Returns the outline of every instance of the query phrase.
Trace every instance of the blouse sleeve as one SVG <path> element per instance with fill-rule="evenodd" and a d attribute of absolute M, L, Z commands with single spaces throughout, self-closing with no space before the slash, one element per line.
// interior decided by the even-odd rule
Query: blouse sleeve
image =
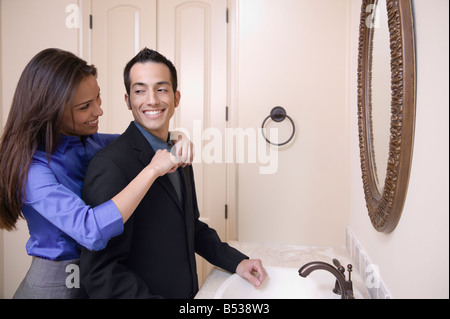
<path fill-rule="evenodd" d="M 92 207 L 86 204 L 79 196 L 57 181 L 57 180 L 51 169 L 45 163 L 39 162 L 34 162 L 30 167 L 26 191 L 26 197 L 24 203 L 30 206 L 52 224 L 75 240 L 81 245 L 90 250 L 100 250 L 106 247 L 107 242 L 113 237 L 120 235 L 123 231 L 123 220 L 121 215 L 113 201 L 109 200 L 102 204 L 96 207 Z"/>

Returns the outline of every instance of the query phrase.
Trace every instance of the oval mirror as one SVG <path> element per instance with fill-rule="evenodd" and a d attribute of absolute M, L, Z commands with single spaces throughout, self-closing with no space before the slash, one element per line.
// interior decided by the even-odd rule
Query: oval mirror
<path fill-rule="evenodd" d="M 399 222 L 405 202 L 409 179 L 412 156 L 415 120 L 415 52 L 411 0 L 363 0 L 361 14 L 358 65 L 358 118 L 360 153 L 364 192 L 370 219 L 376 230 L 382 232 L 392 232 Z"/>

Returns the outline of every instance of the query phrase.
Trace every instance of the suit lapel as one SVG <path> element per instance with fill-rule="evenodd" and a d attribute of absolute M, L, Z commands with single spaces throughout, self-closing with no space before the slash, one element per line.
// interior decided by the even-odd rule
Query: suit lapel
<path fill-rule="evenodd" d="M 129 139 L 133 149 L 139 152 L 139 159 L 145 168 L 151 161 L 155 154 L 155 152 L 151 146 L 133 122 L 132 122 L 127 130 L 127 134 L 131 135 Z M 166 175 L 157 178 L 156 183 L 159 183 L 162 187 L 169 195 L 175 202 L 181 213 L 184 214 L 184 210 L 173 185 L 168 176 Z M 182 192 L 184 197 L 184 183 L 182 178 Z"/>

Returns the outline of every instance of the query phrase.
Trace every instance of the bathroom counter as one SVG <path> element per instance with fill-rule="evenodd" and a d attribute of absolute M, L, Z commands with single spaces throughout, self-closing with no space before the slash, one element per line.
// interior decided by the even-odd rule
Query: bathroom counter
<path fill-rule="evenodd" d="M 322 261 L 332 264 L 332 259 L 337 258 L 341 263 L 345 267 L 352 262 L 349 255 L 344 248 L 334 247 L 315 247 L 291 245 L 241 242 L 231 241 L 230 245 L 253 259 L 261 259 L 264 266 L 299 268 L 308 262 L 317 261 Z M 196 299 L 212 299 L 219 288 L 232 274 L 216 267 L 211 271 L 195 298 Z M 364 298 L 371 298 L 359 273 L 354 267 L 352 274 L 353 287 L 358 290 L 362 294 Z M 334 282 L 330 282 L 330 289 L 334 288 Z M 303 280 L 300 276 L 298 280 Z M 348 276 L 347 270 L 345 275 Z"/>

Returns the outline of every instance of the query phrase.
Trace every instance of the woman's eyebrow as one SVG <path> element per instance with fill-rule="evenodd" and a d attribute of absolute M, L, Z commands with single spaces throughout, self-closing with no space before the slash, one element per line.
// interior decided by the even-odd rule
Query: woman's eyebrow
<path fill-rule="evenodd" d="M 80 103 L 72 107 L 82 106 L 81 105 L 87 104 L 95 100 L 97 98 L 92 98 L 94 99 L 91 99 L 87 101 Z M 100 94 L 100 90 L 99 88 L 98 97 Z"/>
<path fill-rule="evenodd" d="M 93 101 L 95 99 L 91 99 L 91 100 L 83 102 L 83 103 L 78 104 L 72 107 L 82 106 L 81 105 L 87 104 Z"/>

